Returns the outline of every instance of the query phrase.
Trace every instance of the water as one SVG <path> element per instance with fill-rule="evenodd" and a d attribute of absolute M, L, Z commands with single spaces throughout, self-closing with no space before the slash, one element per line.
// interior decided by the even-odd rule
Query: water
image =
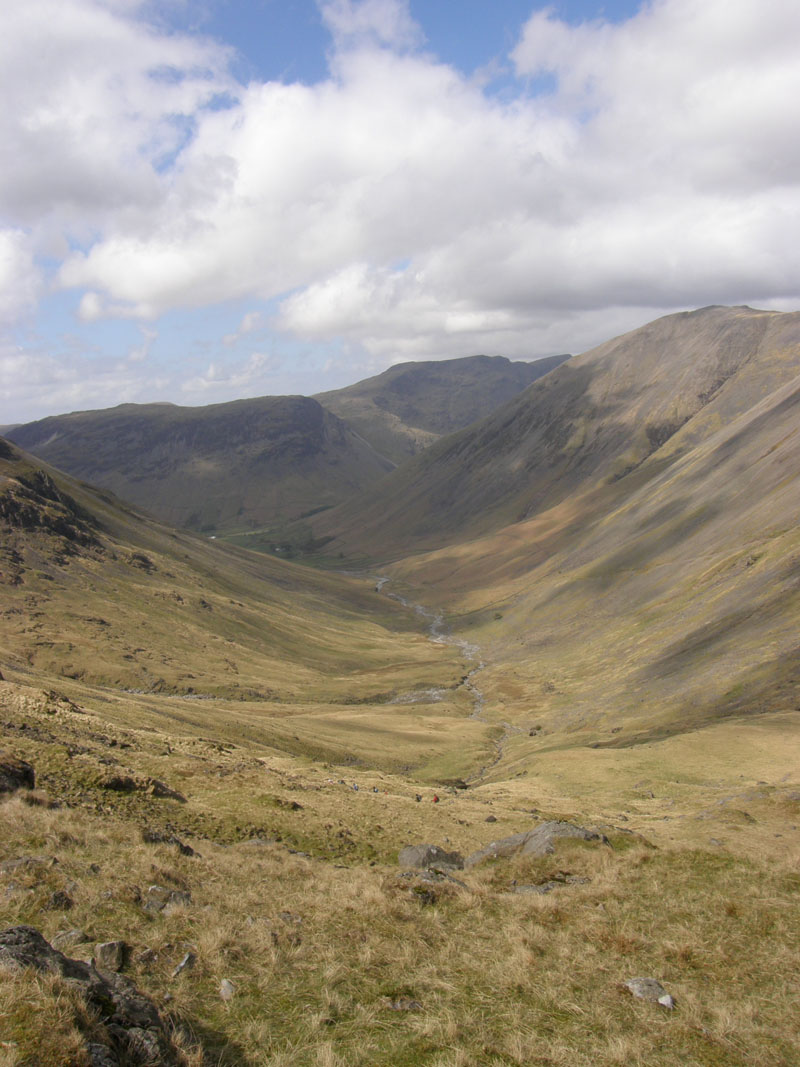
<path fill-rule="evenodd" d="M 392 592 L 384 592 L 385 587 L 391 580 L 388 576 L 383 576 L 376 579 L 376 591 L 385 595 L 427 621 L 429 638 L 433 643 L 444 644 L 459 648 L 465 657 L 474 663 L 459 687 L 465 689 L 474 707 L 469 718 L 484 722 L 485 697 L 481 689 L 475 684 L 474 679 L 486 666 L 478 646 L 452 634 L 442 611 L 428 608 L 423 605 L 413 603 L 399 594 Z M 444 689 L 430 689 L 406 693 L 394 698 L 388 703 L 397 704 L 406 704 L 435 702 L 443 700 L 448 691 Z"/>

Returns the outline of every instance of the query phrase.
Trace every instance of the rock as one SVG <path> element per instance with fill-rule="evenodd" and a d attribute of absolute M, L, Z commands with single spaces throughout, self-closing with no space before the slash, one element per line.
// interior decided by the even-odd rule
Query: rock
<path fill-rule="evenodd" d="M 219 994 L 222 1000 L 229 1001 L 233 998 L 236 992 L 236 987 L 234 983 L 228 979 L 223 979 L 220 984 L 219 990 Z"/>
<path fill-rule="evenodd" d="M 492 814 L 488 815 L 485 820 L 488 823 L 495 823 L 498 821 L 496 817 Z"/>
<path fill-rule="evenodd" d="M 6 752 L 1 752 L 0 757 L 0 793 L 13 793 L 20 789 L 33 789 L 35 785 L 35 773 L 32 765 L 21 759 L 17 758 Z"/>
<path fill-rule="evenodd" d="M 674 999 L 656 979 L 643 977 L 627 979 L 623 985 L 636 997 L 658 1003 L 669 1010 L 673 1009 L 675 1005 Z"/>
<path fill-rule="evenodd" d="M 30 855 L 15 858 L 0 863 L 0 873 L 14 873 L 21 870 L 33 870 L 39 868 L 52 867 L 58 864 L 57 858 L 51 857 Z"/>
<path fill-rule="evenodd" d="M 28 926 L 16 926 L 0 931 L 0 966 L 11 971 L 30 967 L 40 972 L 59 975 L 70 982 L 83 998 L 88 1008 L 98 1019 L 100 1026 L 93 1030 L 93 1041 L 87 1045 L 87 1054 L 93 1067 L 118 1067 L 122 1063 L 136 1067 L 158 1064 L 162 1067 L 180 1067 L 183 1059 L 170 1040 L 168 1029 L 152 1000 L 140 992 L 131 981 L 118 974 L 101 975 L 89 964 L 69 958 L 51 946 L 35 928 Z M 101 1041 L 98 1031 L 101 1027 L 103 1032 Z"/>
<path fill-rule="evenodd" d="M 552 820 L 540 824 L 532 830 L 513 835 L 493 842 L 472 854 L 464 862 L 464 867 L 470 868 L 490 859 L 509 858 L 516 855 L 539 856 L 553 853 L 555 849 L 554 840 L 566 837 L 608 844 L 608 839 L 603 835 L 564 821 Z"/>
<path fill-rule="evenodd" d="M 171 889 L 157 885 L 153 885 L 148 888 L 144 905 L 145 911 L 170 913 L 174 908 L 188 906 L 191 902 L 191 895 L 189 891 Z"/>
<path fill-rule="evenodd" d="M 398 855 L 398 864 L 405 867 L 452 869 L 463 869 L 465 861 L 459 852 L 447 852 L 438 846 L 431 844 L 405 846 Z"/>
<path fill-rule="evenodd" d="M 422 1007 L 421 1003 L 414 999 L 402 996 L 397 998 L 385 997 L 381 999 L 386 1008 L 393 1011 L 421 1011 Z"/>
<path fill-rule="evenodd" d="M 102 784 L 102 788 L 107 790 L 128 793 L 136 791 L 137 785 L 135 779 L 129 776 L 116 775 L 108 778 Z"/>
<path fill-rule="evenodd" d="M 176 846 L 182 855 L 193 856 L 197 855 L 196 851 L 179 839 L 176 835 L 170 833 L 159 831 L 146 829 L 142 831 L 142 840 L 146 843 L 163 843 Z"/>
<path fill-rule="evenodd" d="M 177 800 L 182 803 L 186 803 L 187 799 L 184 795 L 168 786 L 162 781 L 155 779 L 149 779 L 146 788 L 147 793 L 157 798 L 165 798 Z"/>
<path fill-rule="evenodd" d="M 459 886 L 461 888 L 469 888 L 465 883 L 442 870 L 437 868 L 427 868 L 403 871 L 398 874 L 398 880 L 409 882 L 425 883 L 430 884 L 446 882 Z"/>
<path fill-rule="evenodd" d="M 568 885 L 587 884 L 590 880 L 587 878 L 568 874 L 566 875 L 559 875 L 549 880 L 535 884 L 525 884 L 512 886 L 512 892 L 519 894 L 523 894 L 546 895 L 554 890 Z"/>
<path fill-rule="evenodd" d="M 119 1067 L 119 1060 L 115 1054 L 106 1046 L 93 1042 L 86 1045 L 91 1067 Z"/>
<path fill-rule="evenodd" d="M 181 961 L 175 968 L 172 973 L 173 978 L 177 977 L 186 970 L 191 969 L 194 965 L 197 958 L 195 954 L 191 952 L 187 952 Z"/>
<path fill-rule="evenodd" d="M 88 943 L 90 939 L 86 932 L 78 928 L 58 932 L 52 939 L 52 946 L 60 950 L 75 945 Z"/>
<path fill-rule="evenodd" d="M 129 952 L 129 946 L 123 941 L 111 941 L 104 943 L 100 943 L 95 946 L 94 963 L 98 970 L 103 971 L 119 972 L 123 969 Z"/>
<path fill-rule="evenodd" d="M 45 907 L 46 910 L 58 910 L 62 911 L 69 910 L 74 906 L 74 902 L 71 896 L 64 889 L 54 891 L 50 896 Z"/>

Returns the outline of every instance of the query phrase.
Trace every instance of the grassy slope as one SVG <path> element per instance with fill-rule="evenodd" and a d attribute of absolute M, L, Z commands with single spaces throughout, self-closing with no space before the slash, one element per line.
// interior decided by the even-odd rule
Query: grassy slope
<path fill-rule="evenodd" d="M 392 466 L 334 416 L 308 397 L 266 397 L 196 408 L 183 408 L 168 404 L 136 405 L 51 417 L 16 428 L 10 436 L 23 447 L 68 472 L 114 492 L 173 525 L 206 530 L 246 530 L 337 502 L 384 474 Z"/>
<path fill-rule="evenodd" d="M 624 483 L 618 489 L 624 496 L 642 464 L 656 452 L 665 465 L 797 374 L 800 315 L 760 312 L 745 308 L 709 308 L 668 317 L 570 360 L 483 421 L 442 440 L 355 499 L 313 520 L 316 534 L 336 538 L 329 547 L 331 552 L 361 553 L 384 559 L 459 542 L 542 512 L 589 488 Z"/>
<path fill-rule="evenodd" d="M 123 936 L 135 947 L 129 972 L 173 1013 L 186 1047 L 201 1039 L 213 1062 L 234 1065 L 612 1065 L 793 1065 L 800 1057 L 795 1021 L 800 841 L 795 625 L 798 388 L 788 341 L 781 353 L 763 346 L 697 411 L 705 426 L 689 422 L 624 478 L 595 477 L 533 518 L 394 567 L 395 586 L 449 609 L 460 631 L 481 644 L 488 666 L 474 680 L 487 694 L 482 723 L 462 688 L 438 704 L 389 706 L 357 699 L 458 680 L 464 657 L 421 639 L 409 617 L 361 583 L 310 573 L 164 530 L 104 505 L 98 545 L 66 543 L 29 529 L 15 544 L 4 535 L 6 585 L 1 697 L 4 744 L 36 763 L 42 787 L 65 806 L 57 812 L 12 801 L 1 806 L 0 859 L 36 852 L 60 861 L 15 874 L 0 910 L 5 922 L 32 921 L 47 933 L 82 925 L 93 942 Z M 612 849 L 568 845 L 547 859 L 490 865 L 422 895 L 397 875 L 394 851 L 408 841 L 430 840 L 466 851 L 533 824 L 532 812 L 640 831 L 660 847 L 611 829 Z M 67 994 L 40 980 L 3 977 L 1 1064 L 62 1062 L 76 1030 Z M 107 665 L 145 680 L 151 692 L 126 694 L 106 672 L 66 678 L 51 671 L 74 663 L 80 648 L 39 650 L 69 627 L 100 650 Z M 136 898 L 153 880 L 189 887 L 194 903 L 170 916 L 145 916 Z M 161 778 L 185 794 L 187 804 L 103 789 L 109 773 Z M 618 987 L 626 977 L 659 977 L 679 1001 L 674 1014 L 633 1000 Z M 187 680 L 169 663 L 171 631 L 195 680 L 221 687 L 211 700 L 185 700 Z M 548 879 L 561 870 L 590 880 L 543 897 L 514 895 L 512 885 Z M 200 859 L 141 842 L 141 826 L 177 831 L 198 849 Z M 419 779 L 471 773 L 490 766 L 466 793 L 444 790 L 439 805 Z M 198 953 L 196 971 L 173 980 L 169 975 L 187 948 Z M 365 670 L 335 671 L 335 663 L 360 643 Z M 76 900 L 68 914 L 47 906 L 51 892 L 66 887 Z M 243 676 L 222 682 L 218 637 Z M 279 699 L 262 701 L 241 690 L 268 678 Z M 752 402 L 738 420 L 730 421 L 744 375 Z M 392 1012 L 383 998 L 418 999 L 420 1012 Z M 91 604 L 76 622 L 75 577 L 80 576 Z M 237 998 L 223 1005 L 216 992 L 223 976 L 237 982 Z M 93 511 L 98 505 L 82 488 L 64 481 L 74 499 Z M 156 666 L 164 675 L 166 691 L 151 691 Z M 491 767 L 492 736 L 501 742 L 501 759 Z M 131 558 L 139 552 L 155 565 L 144 572 Z M 145 947 L 156 952 L 155 964 L 137 960 Z"/>
<path fill-rule="evenodd" d="M 34 689 L 0 681 L 6 741 L 38 767 L 40 790 L 63 805 L 55 811 L 14 798 L 0 804 L 0 863 L 32 854 L 43 859 L 1 875 L 0 924 L 33 923 L 50 938 L 67 929 L 83 931 L 86 939 L 66 951 L 87 959 L 95 943 L 122 937 L 132 949 L 126 971 L 168 1013 L 193 1067 L 207 1062 L 234 1067 L 530 1065 L 602 1067 L 632 1063 L 666 1067 L 682 1062 L 731 1067 L 788 1067 L 798 1060 L 795 967 L 799 943 L 797 842 L 765 851 L 752 836 L 734 849 L 690 845 L 654 849 L 640 838 L 606 827 L 612 848 L 565 843 L 551 857 L 498 863 L 427 888 L 399 875 L 394 852 L 407 841 L 434 839 L 464 850 L 532 825 L 528 805 L 490 785 L 465 794 L 444 794 L 441 804 L 415 803 L 410 782 L 389 774 L 347 771 L 360 792 L 338 784 L 338 770 L 279 755 L 146 728 L 120 728 L 94 712 Z M 88 1025 L 62 982 L 4 972 L 0 974 L 1 1064 L 85 1067 L 78 1028 Z M 113 772 L 157 776 L 183 792 L 187 803 L 103 790 L 102 779 Z M 676 1012 L 633 1000 L 619 985 L 637 974 L 657 976 L 677 999 Z M 153 883 L 190 891 L 192 901 L 168 914 L 146 913 L 141 903 Z M 586 880 L 542 896 L 513 894 L 513 887 L 563 876 L 563 871 Z M 179 833 L 199 854 L 181 857 L 173 846 L 142 843 L 143 827 Z M 786 800 L 771 826 L 798 819 L 798 802 Z M 418 1011 L 392 1011 L 386 1004 L 403 996 L 419 1002 Z M 223 977 L 235 982 L 236 996 L 226 1005 L 217 992 Z M 197 956 L 194 966 L 176 978 L 172 972 L 187 951 Z M 721 834 L 722 816 L 712 812 L 703 832 Z M 727 818 L 753 819 L 740 800 Z M 50 901 L 61 890 L 73 901 L 69 909 Z"/>
<path fill-rule="evenodd" d="M 175 730 L 215 729 L 221 737 L 245 736 L 254 743 L 277 743 L 292 750 L 396 763 L 386 725 L 403 728 L 410 737 L 402 765 L 420 768 L 442 758 L 448 733 L 463 716 L 463 698 L 456 695 L 435 704 L 391 705 L 387 701 L 410 690 L 456 686 L 464 669 L 455 650 L 431 644 L 408 613 L 376 593 L 369 582 L 309 572 L 287 563 L 168 530 L 51 471 L 43 483 L 40 465 L 13 451 L 0 461 L 0 513 L 7 509 L 2 547 L 2 671 L 12 678 L 59 679 L 69 695 L 101 702 L 108 714 L 122 721 L 170 722 Z M 90 517 L 72 538 L 57 532 L 74 504 Z M 474 744 L 479 746 L 487 728 L 477 723 L 469 728 Z"/>
<path fill-rule="evenodd" d="M 399 364 L 376 376 L 344 389 L 319 394 L 315 398 L 349 424 L 379 452 L 398 464 L 430 445 L 440 436 L 454 432 L 483 417 L 510 400 L 532 382 L 563 362 L 568 356 L 555 356 L 530 363 L 509 361 L 503 357 L 474 356 L 465 358 L 430 362 Z"/>

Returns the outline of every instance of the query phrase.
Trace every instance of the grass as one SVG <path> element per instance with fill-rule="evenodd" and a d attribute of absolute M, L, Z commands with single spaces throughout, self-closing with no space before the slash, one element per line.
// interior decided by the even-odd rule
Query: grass
<path fill-rule="evenodd" d="M 794 600 L 768 597 L 794 580 L 795 528 L 777 527 L 734 547 L 714 528 L 668 545 L 629 563 L 618 536 L 601 525 L 598 553 L 587 555 L 578 501 L 490 539 L 405 563 L 395 571 L 481 644 L 489 665 L 472 680 L 486 696 L 481 719 L 461 680 L 476 663 L 459 647 L 429 641 L 414 615 L 351 576 L 314 572 L 158 527 L 71 483 L 75 500 L 98 516 L 96 539 L 76 549 L 45 525 L 3 537 L 1 745 L 35 764 L 39 794 L 0 801 L 0 860 L 35 859 L 0 872 L 0 925 L 30 922 L 48 936 L 80 928 L 88 939 L 67 951 L 87 959 L 95 943 L 124 937 L 131 947 L 127 972 L 170 1019 L 191 1067 L 348 1067 L 512 1065 L 792 1065 L 800 1061 L 795 974 L 800 935 L 798 724 L 788 667 L 769 696 L 767 669 L 794 640 Z M 0 1066 L 85 1066 L 84 1037 L 98 1027 L 63 984 L 4 971 L 0 975 Z M 431 885 L 401 876 L 396 861 L 401 846 L 426 841 L 467 853 L 552 815 L 603 828 L 610 847 L 562 841 L 554 856 L 492 863 Z M 678 1004 L 674 1013 L 631 998 L 620 983 L 645 974 L 663 982 Z M 153 883 L 189 891 L 191 902 L 166 914 L 141 906 Z M 717 687 L 733 704 L 760 692 L 759 714 L 720 714 Z M 144 840 L 144 831 L 177 835 L 198 855 Z M 563 881 L 548 895 L 515 893 L 515 886 Z M 670 502 L 654 495 L 654 505 L 674 536 Z M 186 800 L 151 795 L 152 779 L 164 782 Z M 392 702 L 433 687 L 441 700 Z M 638 529 L 643 516 L 633 504 L 621 530 Z M 128 793 L 107 788 L 113 776 L 133 779 Z M 223 978 L 237 987 L 230 1002 L 218 995 Z M 604 558 L 602 598 L 591 576 Z M 173 976 L 187 950 L 196 966 Z M 442 783 L 459 777 L 472 779 L 466 791 Z"/>
<path fill-rule="evenodd" d="M 221 1064 L 587 1064 L 792 1064 L 800 1053 L 795 1028 L 786 1025 L 799 1007 L 792 977 L 800 939 L 797 909 L 800 882 L 790 866 L 689 849 L 657 851 L 636 840 L 619 849 L 563 842 L 555 856 L 495 863 L 434 887 L 432 894 L 417 895 L 389 860 L 338 867 L 325 859 L 294 855 L 280 844 L 256 846 L 191 838 L 200 855 L 186 858 L 167 845 L 146 845 L 124 811 L 97 818 L 83 809 L 29 807 L 16 797 L 0 805 L 2 860 L 31 850 L 59 861 L 16 874 L 2 909 L 3 924 L 35 921 L 49 939 L 64 928 L 84 928 L 89 941 L 71 952 L 86 957 L 95 942 L 123 937 L 133 948 L 127 973 L 169 1013 L 190 1055 L 201 1040 L 210 1062 Z M 77 1006 L 41 980 L 3 975 L 3 1033 L 9 1063 L 58 1062 L 31 1026 L 25 1003 L 41 1004 L 59 1039 L 79 1047 L 77 1032 L 86 1025 Z M 658 976 L 679 1002 L 675 1013 L 633 999 L 619 987 L 626 978 L 642 974 Z M 169 915 L 144 913 L 137 900 L 153 882 L 189 889 L 193 902 Z M 512 894 L 513 883 L 541 882 L 565 870 L 589 880 L 540 897 Z M 58 888 L 71 892 L 75 904 L 67 913 L 46 908 L 46 900 Z M 421 1011 L 392 1011 L 386 1004 L 403 996 L 419 1002 Z M 171 977 L 186 950 L 198 956 L 193 969 Z M 227 1004 L 217 994 L 223 977 L 235 982 L 236 994 Z M 224 756 L 230 789 L 237 787 L 236 760 Z M 364 833 L 364 808 L 346 813 L 358 832 Z M 246 778 L 239 799 L 249 804 Z"/>

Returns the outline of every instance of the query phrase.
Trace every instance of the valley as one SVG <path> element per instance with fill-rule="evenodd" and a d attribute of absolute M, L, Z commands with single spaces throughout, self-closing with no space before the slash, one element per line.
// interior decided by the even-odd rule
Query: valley
<path fill-rule="evenodd" d="M 70 959 L 103 961 L 100 945 L 121 942 L 114 995 L 133 983 L 157 1013 L 139 1035 L 57 971 L 13 965 L 0 933 L 0 1066 L 174 1063 L 192 1067 L 337 1067 L 690 1064 L 770 1067 L 798 1062 L 796 960 L 800 944 L 800 529 L 800 314 L 713 307 L 662 319 L 509 387 L 509 367 L 479 357 L 442 369 L 441 395 L 466 396 L 512 389 L 461 425 L 426 423 L 421 397 L 439 405 L 428 365 L 405 364 L 334 399 L 268 398 L 231 404 L 242 437 L 232 442 L 228 410 L 119 407 L 16 427 L 0 448 L 0 930 L 31 925 Z M 304 466 L 309 437 L 297 437 L 292 404 L 320 429 L 324 462 L 351 481 Z M 274 523 L 306 529 L 308 550 L 284 559 L 264 532 Z M 287 460 L 280 477 L 252 478 L 268 439 Z M 625 983 L 638 976 L 656 979 L 675 1004 L 639 999 Z M 523 837 L 560 826 L 548 850 L 524 852 Z M 400 861 L 401 849 L 436 844 L 439 858 Z M 93 450 L 108 469 L 96 488 L 85 457 Z M 364 477 L 331 451 L 333 440 L 358 458 Z M 156 459 L 171 470 L 158 496 Z M 75 472 L 47 448 L 75 457 Z"/>

